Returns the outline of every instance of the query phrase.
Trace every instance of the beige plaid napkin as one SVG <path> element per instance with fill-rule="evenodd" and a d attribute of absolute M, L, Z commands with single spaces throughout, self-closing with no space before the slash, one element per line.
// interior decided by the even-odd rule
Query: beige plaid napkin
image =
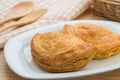
<path fill-rule="evenodd" d="M 3 48 L 6 41 L 15 36 L 22 33 L 32 29 L 39 28 L 41 26 L 54 23 L 64 21 L 66 21 L 74 19 L 89 7 L 90 3 L 90 0 L 30 0 L 33 1 L 36 5 L 36 10 L 42 8 L 47 8 L 48 10 L 48 12 L 38 20 L 35 22 L 31 24 L 17 28 L 12 28 L 4 32 L 0 33 L 0 48 Z M 0 19 L 1 19 L 5 16 L 12 6 L 20 2 L 24 1 L 26 0 L 0 0 Z"/>

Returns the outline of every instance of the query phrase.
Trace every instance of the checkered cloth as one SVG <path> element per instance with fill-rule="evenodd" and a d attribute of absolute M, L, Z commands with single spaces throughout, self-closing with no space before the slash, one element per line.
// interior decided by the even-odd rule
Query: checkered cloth
<path fill-rule="evenodd" d="M 22 33 L 33 29 L 38 28 L 41 26 L 43 26 L 49 24 L 55 23 L 63 21 L 73 20 L 74 19 L 88 8 L 91 2 L 90 0 L 30 0 L 33 1 L 36 5 L 36 10 L 39 9 L 43 8 L 47 8 L 48 10 L 48 12 L 40 18 L 40 19 L 33 23 L 28 25 L 17 28 L 12 28 L 4 32 L 0 33 L 0 48 L 3 48 L 6 41 L 15 36 Z M 24 0 L 1 0 L 0 3 L 0 19 L 4 18 L 4 17 L 10 9 L 14 5 L 23 1 L 26 1 Z M 4 25 L 10 24 L 11 23 L 8 23 Z"/>

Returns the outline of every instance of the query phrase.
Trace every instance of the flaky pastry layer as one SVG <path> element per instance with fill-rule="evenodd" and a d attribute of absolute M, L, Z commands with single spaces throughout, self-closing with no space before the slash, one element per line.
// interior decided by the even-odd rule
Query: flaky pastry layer
<path fill-rule="evenodd" d="M 32 57 L 35 62 L 44 69 L 49 71 L 52 72 L 61 72 L 74 71 L 79 69 L 88 64 L 88 63 L 92 58 L 94 54 L 95 56 L 95 47 L 94 47 L 91 45 L 87 43 L 82 40 L 78 39 L 78 38 L 71 35 L 64 34 L 55 32 L 50 32 L 48 33 L 40 34 L 36 34 L 33 38 L 31 42 L 31 47 Z"/>
<path fill-rule="evenodd" d="M 80 39 L 84 40 L 86 42 L 90 43 L 97 48 L 97 51 L 95 56 L 96 60 L 98 58 L 107 58 L 112 56 L 113 55 L 118 54 L 116 53 L 120 52 L 119 48 L 116 48 L 119 50 L 115 51 L 114 50 L 115 48 L 120 45 L 120 35 L 117 34 L 107 29 L 100 26 L 95 25 L 91 24 L 77 24 L 75 25 L 65 25 L 63 29 L 62 33 L 67 34 L 68 34 L 78 37 Z"/>

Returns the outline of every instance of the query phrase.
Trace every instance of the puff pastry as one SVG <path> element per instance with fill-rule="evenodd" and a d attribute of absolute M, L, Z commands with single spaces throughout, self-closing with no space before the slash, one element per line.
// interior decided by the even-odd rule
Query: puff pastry
<path fill-rule="evenodd" d="M 78 70 L 87 65 L 90 60 L 94 57 L 95 53 L 95 47 L 94 47 L 87 43 L 82 40 L 81 40 L 78 38 L 70 35 L 54 32 L 47 32 L 49 33 L 37 34 L 32 38 L 31 45 L 31 47 L 32 57 L 35 63 L 37 64 L 42 68 L 48 71 L 53 72 L 63 72 L 74 71 Z"/>
<path fill-rule="evenodd" d="M 111 31 L 107 29 L 96 25 L 88 24 L 77 24 L 75 25 L 65 25 L 62 32 L 66 34 L 73 34 L 71 35 L 76 36 L 81 39 L 85 41 L 86 42 L 90 43 L 97 48 L 97 50 L 96 54 L 94 58 L 98 59 L 111 57 L 111 56 L 116 54 L 120 52 L 120 36 L 115 33 L 114 33 Z"/>

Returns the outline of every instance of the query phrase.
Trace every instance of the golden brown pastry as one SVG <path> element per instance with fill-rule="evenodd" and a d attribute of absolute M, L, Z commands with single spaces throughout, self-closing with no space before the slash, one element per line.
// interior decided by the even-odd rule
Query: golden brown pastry
<path fill-rule="evenodd" d="M 94 45 L 97 49 L 97 50 L 96 54 L 94 58 L 98 59 L 102 58 L 106 58 L 111 57 L 111 56 L 116 54 L 120 52 L 120 36 L 115 33 L 114 33 L 111 31 L 107 29 L 96 25 L 88 24 L 77 24 L 75 25 L 65 25 L 63 30 L 62 32 L 66 34 L 73 34 L 71 35 L 76 36 L 81 39 L 89 43 L 93 44 L 93 47 Z"/>
<path fill-rule="evenodd" d="M 85 42 L 84 41 L 79 39 L 76 37 L 70 35 L 54 32 L 47 32 L 49 33 L 37 34 L 33 37 L 33 38 L 31 42 L 31 47 L 32 57 L 35 63 L 36 63 L 42 68 L 48 71 L 53 72 L 63 72 L 74 71 L 80 69 L 88 64 L 89 61 L 94 57 L 95 53 L 95 48 L 89 44 Z"/>

